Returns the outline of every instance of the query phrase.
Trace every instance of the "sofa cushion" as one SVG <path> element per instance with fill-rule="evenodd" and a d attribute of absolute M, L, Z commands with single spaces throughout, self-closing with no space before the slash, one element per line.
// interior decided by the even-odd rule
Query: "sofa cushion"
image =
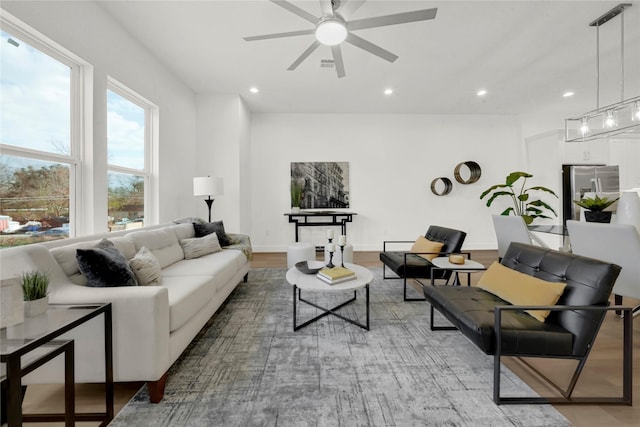
<path fill-rule="evenodd" d="M 87 285 L 92 287 L 137 286 L 137 281 L 135 275 L 131 269 L 126 258 L 119 249 L 117 249 L 113 243 L 107 239 L 102 239 L 95 247 L 87 249 L 77 249 L 76 254 L 80 271 L 86 276 L 88 281 Z"/>
<path fill-rule="evenodd" d="M 129 262 L 132 269 L 137 279 L 139 286 L 158 285 L 161 283 L 162 273 L 160 265 L 157 259 L 149 249 L 143 246 L 133 258 Z"/>
<path fill-rule="evenodd" d="M 163 269 L 163 278 L 177 276 L 182 277 L 194 275 L 200 275 L 215 276 L 218 284 L 222 285 L 232 279 L 239 269 L 247 263 L 245 256 L 238 250 L 225 250 L 203 256 L 199 258 L 183 260 Z"/>
<path fill-rule="evenodd" d="M 438 256 L 443 246 L 443 242 L 436 242 L 429 240 L 423 236 L 419 236 L 411 247 L 410 252 L 416 253 L 421 257 L 426 259 L 430 261 Z"/>
<path fill-rule="evenodd" d="M 203 237 L 197 237 L 179 240 L 179 242 L 183 249 L 185 259 L 194 259 L 208 254 L 217 252 L 222 250 L 219 243 L 218 238 L 216 233 L 212 233 Z"/>
<path fill-rule="evenodd" d="M 162 269 L 180 260 L 184 259 L 184 254 L 182 248 L 179 243 L 176 233 L 171 226 L 166 228 L 144 231 L 133 232 L 128 235 L 130 239 L 134 242 L 136 249 L 140 250 L 144 245 L 150 250 L 158 260 Z"/>
<path fill-rule="evenodd" d="M 202 237 L 208 234 L 215 232 L 217 235 L 221 246 L 227 246 L 231 244 L 231 242 L 225 231 L 223 221 L 218 221 L 211 223 L 203 224 L 193 223 L 194 228 L 196 237 Z"/>
<path fill-rule="evenodd" d="M 415 254 L 397 251 L 381 252 L 379 256 L 384 265 L 389 268 L 400 277 L 415 278 L 430 278 L 433 266 L 430 261 Z M 433 274 L 435 279 L 443 279 L 448 278 L 452 273 L 448 270 L 435 270 Z M 406 266 L 405 263 L 405 253 L 406 255 Z"/>
<path fill-rule="evenodd" d="M 179 240 L 196 237 L 194 228 L 192 223 L 180 223 L 180 224 L 173 226 L 168 227 L 168 229 L 172 229 L 175 232 L 178 239 Z"/>
<path fill-rule="evenodd" d="M 208 275 L 197 275 L 176 276 L 169 276 L 163 275 L 163 285 L 168 291 L 169 315 L 170 331 L 172 332 L 178 329 L 184 325 L 206 305 L 213 299 L 216 291 L 216 287 L 219 281 L 216 277 Z M 181 261 L 179 264 L 189 261 Z"/>
<path fill-rule="evenodd" d="M 494 310 L 495 305 L 509 305 L 509 303 L 492 294 L 477 287 L 436 285 L 438 286 L 424 286 L 424 294 L 428 301 L 468 338 L 483 351 L 488 354 L 494 354 L 496 340 L 494 324 L 495 319 Z M 502 354 L 530 354 L 565 355 L 571 353 L 574 338 L 572 333 L 553 323 L 538 321 L 523 311 L 502 311 Z"/>
<path fill-rule="evenodd" d="M 514 305 L 555 305 L 566 287 L 566 283 L 558 282 L 550 282 L 516 271 L 504 266 L 498 262 L 494 262 L 478 281 L 478 287 L 487 291 Z M 543 323 L 550 312 L 549 310 L 524 310 L 529 314 Z"/>

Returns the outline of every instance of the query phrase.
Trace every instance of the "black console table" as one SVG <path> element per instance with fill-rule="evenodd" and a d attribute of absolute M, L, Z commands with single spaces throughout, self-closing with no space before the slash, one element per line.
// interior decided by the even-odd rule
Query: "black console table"
<path fill-rule="evenodd" d="M 295 241 L 299 242 L 299 227 L 308 226 L 341 226 L 341 235 L 346 235 L 346 225 L 348 222 L 352 222 L 353 217 L 357 213 L 334 211 L 307 211 L 309 212 L 288 213 L 283 214 L 288 217 L 289 223 L 295 223 Z"/>

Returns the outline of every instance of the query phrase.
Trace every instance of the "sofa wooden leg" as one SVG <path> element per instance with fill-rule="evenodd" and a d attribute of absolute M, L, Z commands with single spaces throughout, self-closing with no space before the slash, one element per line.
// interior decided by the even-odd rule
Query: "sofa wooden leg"
<path fill-rule="evenodd" d="M 246 273 L 243 278 L 243 282 L 246 283 L 247 283 L 248 279 L 248 273 Z"/>
<path fill-rule="evenodd" d="M 159 380 L 155 381 L 151 381 L 147 382 L 148 393 L 149 393 L 151 403 L 159 403 L 163 399 L 166 382 L 168 374 L 169 373 L 165 373 Z"/>

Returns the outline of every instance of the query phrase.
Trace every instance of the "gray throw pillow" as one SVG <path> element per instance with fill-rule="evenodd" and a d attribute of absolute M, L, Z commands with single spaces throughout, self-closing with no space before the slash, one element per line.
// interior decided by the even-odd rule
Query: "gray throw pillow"
<path fill-rule="evenodd" d="M 162 277 L 161 268 L 159 261 L 154 255 L 146 246 L 142 246 L 138 253 L 128 262 L 135 275 L 139 286 L 160 285 Z"/>
<path fill-rule="evenodd" d="M 95 247 L 87 249 L 77 249 L 76 256 L 81 273 L 87 277 L 89 287 L 137 286 L 137 281 L 135 275 L 131 269 L 126 258 L 118 248 L 116 248 L 112 242 L 106 239 L 102 239 Z"/>
<path fill-rule="evenodd" d="M 217 222 L 203 224 L 193 223 L 195 233 L 195 237 L 201 237 L 216 232 L 219 242 L 222 247 L 231 245 L 231 242 L 225 232 L 223 221 L 215 221 Z"/>
<path fill-rule="evenodd" d="M 179 242 L 184 252 L 185 259 L 191 259 L 200 257 L 208 254 L 217 252 L 222 250 L 216 233 L 212 233 L 203 237 L 189 238 L 180 240 Z"/>
<path fill-rule="evenodd" d="M 201 218 L 197 217 L 182 217 L 184 218 L 179 218 L 174 220 L 173 222 L 177 224 L 188 223 L 192 223 L 205 224 L 208 222 L 207 221 Z"/>

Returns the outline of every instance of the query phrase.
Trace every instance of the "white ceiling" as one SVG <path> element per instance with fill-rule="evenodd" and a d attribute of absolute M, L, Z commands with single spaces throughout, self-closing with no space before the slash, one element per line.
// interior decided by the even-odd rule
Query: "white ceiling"
<path fill-rule="evenodd" d="M 338 80 L 334 69 L 320 68 L 320 59 L 331 59 L 330 49 L 322 45 L 293 72 L 286 69 L 314 40 L 313 35 L 248 42 L 242 37 L 313 28 L 309 22 L 266 0 L 202 1 L 107 1 L 100 3 L 124 28 L 197 93 L 214 92 L 241 94 L 253 112 L 417 113 L 442 114 L 530 114 L 542 111 L 574 115 L 596 107 L 596 28 L 587 24 L 620 3 L 616 1 L 421 1 L 369 0 L 353 14 L 352 19 L 363 18 L 436 7 L 439 12 L 434 20 L 362 30 L 356 34 L 400 56 L 392 64 L 347 43 L 342 46 L 347 77 Z M 620 101 L 620 51 L 621 29 L 619 16 L 600 27 L 601 105 Z M 625 10 L 624 51 L 625 98 L 640 95 L 640 2 Z M 316 16 L 321 15 L 319 0 L 291 0 L 295 4 Z M 484 98 L 477 98 L 476 91 L 482 87 L 489 92 Z M 394 89 L 394 95 L 384 97 L 382 93 L 387 86 Z M 569 89 L 577 94 L 565 100 L 561 95 Z M 254 95 L 247 91 L 253 85 L 261 91 Z"/>

